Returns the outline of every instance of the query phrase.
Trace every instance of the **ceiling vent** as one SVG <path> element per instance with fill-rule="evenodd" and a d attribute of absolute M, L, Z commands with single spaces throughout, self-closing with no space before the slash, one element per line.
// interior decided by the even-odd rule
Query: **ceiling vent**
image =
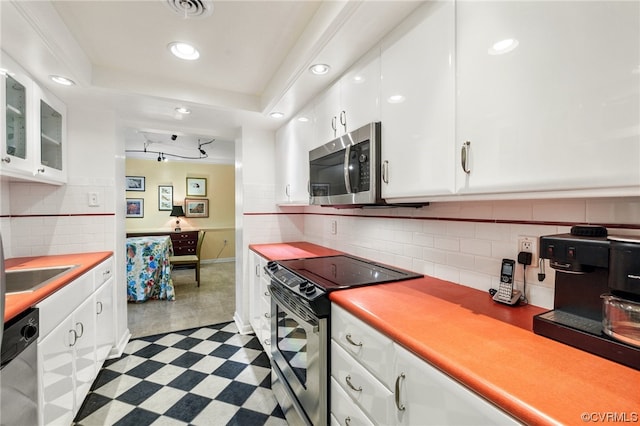
<path fill-rule="evenodd" d="M 168 6 L 177 14 L 183 18 L 202 18 L 211 15 L 213 11 L 213 4 L 212 0 L 167 0 Z"/>

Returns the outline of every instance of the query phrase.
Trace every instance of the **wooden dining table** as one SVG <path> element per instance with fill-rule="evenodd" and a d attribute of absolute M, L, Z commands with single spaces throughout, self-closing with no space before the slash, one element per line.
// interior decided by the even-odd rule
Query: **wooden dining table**
<path fill-rule="evenodd" d="M 174 254 L 171 239 L 168 235 L 157 236 L 130 237 L 126 239 L 127 300 L 131 302 L 143 302 L 150 299 L 165 299 L 169 301 L 175 300 L 175 293 L 171 275 L 171 269 L 169 257 Z"/>

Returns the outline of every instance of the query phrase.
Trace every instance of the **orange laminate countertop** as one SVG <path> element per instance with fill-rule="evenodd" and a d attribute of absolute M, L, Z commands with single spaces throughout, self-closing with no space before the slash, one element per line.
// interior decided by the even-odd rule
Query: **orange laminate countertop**
<path fill-rule="evenodd" d="M 465 385 L 526 424 L 587 424 L 582 415 L 605 416 L 618 415 L 623 422 L 637 422 L 640 415 L 640 372 L 630 368 L 532 333 L 532 316 L 546 310 L 531 306 L 510 307 L 493 302 L 487 293 L 430 277 L 409 281 L 337 291 L 330 294 L 331 300 Z M 613 423 L 612 416 L 600 422 Z"/>
<path fill-rule="evenodd" d="M 253 244 L 249 245 L 250 249 L 269 260 L 282 260 L 303 258 L 338 255 L 345 253 L 306 242 L 290 242 L 288 243 L 258 244 Z"/>
<path fill-rule="evenodd" d="M 110 252 L 98 252 L 43 256 L 13 258 L 5 260 L 5 267 L 6 271 L 26 269 L 74 265 L 78 265 L 78 267 L 57 278 L 46 285 L 32 292 L 11 294 L 5 295 L 5 303 L 6 301 L 4 320 L 5 322 L 13 318 L 18 315 L 26 309 L 35 305 L 39 302 L 110 257 L 114 253 Z"/>

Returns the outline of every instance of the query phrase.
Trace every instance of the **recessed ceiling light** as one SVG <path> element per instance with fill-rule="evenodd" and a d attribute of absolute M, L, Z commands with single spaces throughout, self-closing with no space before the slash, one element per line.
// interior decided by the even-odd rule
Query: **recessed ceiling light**
<path fill-rule="evenodd" d="M 283 116 L 285 115 L 281 112 L 276 112 L 278 111 L 270 113 L 270 117 L 277 119 L 285 117 Z"/>
<path fill-rule="evenodd" d="M 406 98 L 402 95 L 391 95 L 387 100 L 387 102 L 392 104 L 396 104 L 404 102 Z"/>
<path fill-rule="evenodd" d="M 517 39 L 510 38 L 499 41 L 495 43 L 487 50 L 490 55 L 499 55 L 507 53 L 512 51 L 517 47 L 519 43 Z"/>
<path fill-rule="evenodd" d="M 49 78 L 56 83 L 62 85 L 66 86 L 70 86 L 75 85 L 74 81 L 65 77 L 60 76 L 56 75 L 50 75 Z"/>
<path fill-rule="evenodd" d="M 168 48 L 173 55 L 181 59 L 188 60 L 194 60 L 198 59 L 200 55 L 198 50 L 193 46 L 187 43 L 181 42 L 173 42 L 168 44 Z"/>
<path fill-rule="evenodd" d="M 190 114 L 191 112 L 192 111 L 185 107 L 179 107 L 175 108 L 175 111 L 181 114 Z"/>
<path fill-rule="evenodd" d="M 309 118 L 305 116 L 301 116 L 296 119 L 300 122 L 309 122 Z"/>
<path fill-rule="evenodd" d="M 309 71 L 316 75 L 322 75 L 327 74 L 330 69 L 330 66 L 326 64 L 313 64 L 309 69 Z"/>

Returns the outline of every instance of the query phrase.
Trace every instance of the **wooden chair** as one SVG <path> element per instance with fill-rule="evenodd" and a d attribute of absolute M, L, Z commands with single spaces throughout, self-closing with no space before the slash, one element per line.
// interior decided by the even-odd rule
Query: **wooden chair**
<path fill-rule="evenodd" d="M 205 236 L 205 231 L 199 231 L 195 255 L 190 255 L 170 256 L 169 259 L 172 268 L 173 270 L 173 266 L 193 266 L 195 269 L 195 277 L 198 288 L 200 285 L 200 256 L 202 244 Z"/>

